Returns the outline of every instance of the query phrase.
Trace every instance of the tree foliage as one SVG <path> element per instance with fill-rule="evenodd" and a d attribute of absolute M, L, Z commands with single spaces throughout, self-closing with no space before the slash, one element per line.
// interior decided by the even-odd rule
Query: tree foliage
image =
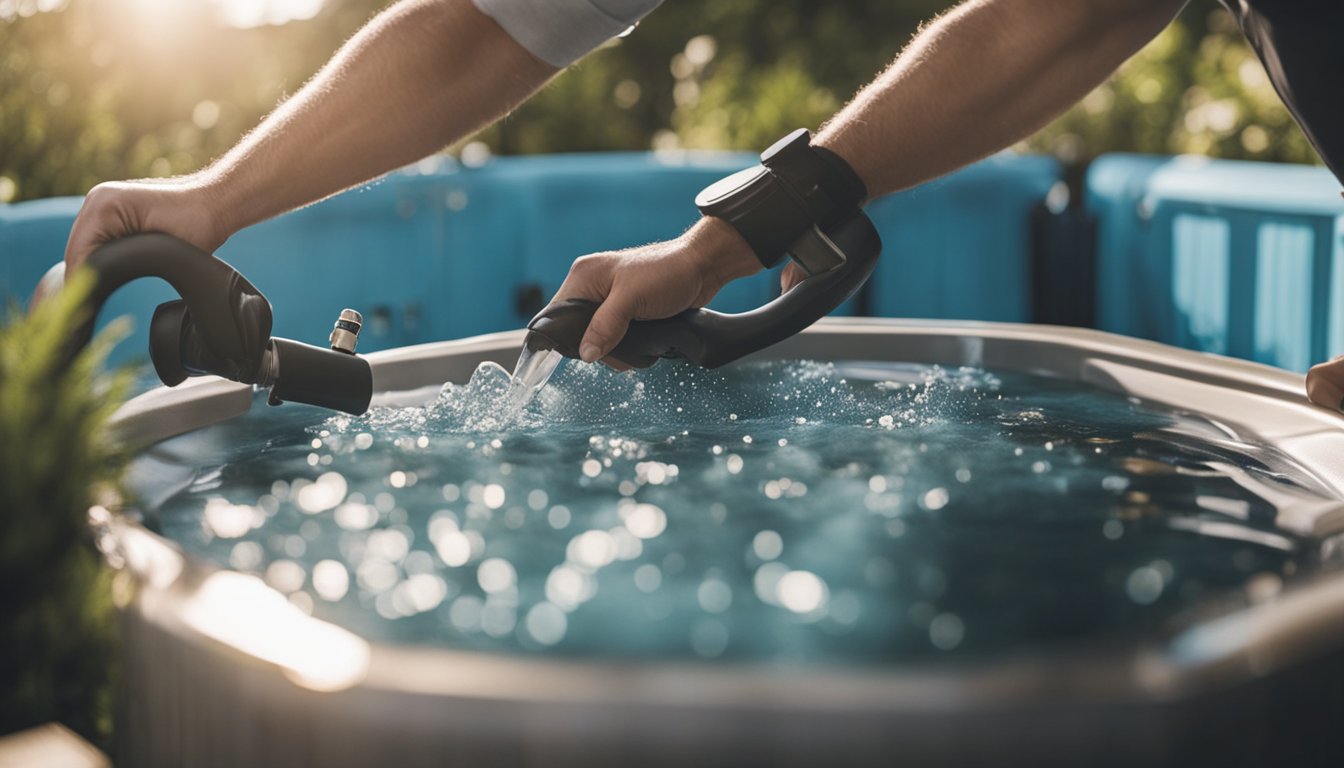
<path fill-rule="evenodd" d="M 79 193 L 100 180 L 182 173 L 198 168 L 217 156 L 319 67 L 341 43 L 384 4 L 378 0 L 327 0 L 315 19 L 247 29 L 231 28 L 218 18 L 220 0 L 0 0 L 0 201 Z M 948 0 L 905 0 L 893 4 L 868 0 L 677 0 L 666 3 L 628 35 L 581 61 L 531 101 L 477 138 L 502 154 L 677 147 L 757 149 L 796 126 L 817 126 L 895 56 L 922 22 L 948 7 Z M 1227 13 L 1212 0 L 1195 0 L 1167 31 L 1067 114 L 1024 143 L 1023 147 L 1081 161 L 1104 152 L 1204 153 L 1224 157 L 1315 163 L 1314 154 L 1269 86 L 1263 71 Z"/>

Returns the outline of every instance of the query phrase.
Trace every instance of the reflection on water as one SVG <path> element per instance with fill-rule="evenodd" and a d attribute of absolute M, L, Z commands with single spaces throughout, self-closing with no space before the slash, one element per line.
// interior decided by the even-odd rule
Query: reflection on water
<path fill-rule="evenodd" d="M 1265 447 L 1243 444 L 1214 424 L 1073 383 L 1036 377 L 899 365 L 794 362 L 742 365 L 718 372 L 671 364 L 627 375 L 573 362 L 520 413 L 507 371 L 487 363 L 467 385 L 448 385 L 427 408 L 377 409 L 357 419 L 298 406 L 268 410 L 167 443 L 138 464 L 144 498 L 171 498 L 150 511 L 150 523 L 194 552 L 262 578 L 300 608 L 376 640 L 517 652 L 626 657 L 694 657 L 868 664 L 985 655 L 1106 635 L 1131 640 L 1272 595 L 1287 580 L 1333 562 L 1311 527 L 1338 512 L 1286 458 Z"/>

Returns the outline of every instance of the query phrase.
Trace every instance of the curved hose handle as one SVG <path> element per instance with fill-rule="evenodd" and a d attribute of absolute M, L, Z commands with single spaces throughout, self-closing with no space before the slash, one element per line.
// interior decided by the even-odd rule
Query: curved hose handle
<path fill-rule="evenodd" d="M 211 373 L 245 383 L 256 383 L 272 327 L 272 310 L 265 296 L 232 266 L 182 240 L 163 233 L 141 233 L 101 245 L 85 262 L 98 276 L 88 301 L 92 309 L 73 341 L 79 349 L 91 339 L 98 313 L 111 294 L 126 284 L 141 277 L 158 277 L 168 282 L 181 297 L 190 316 L 178 318 L 190 324 L 202 354 L 211 360 Z M 175 355 L 176 338 L 169 339 L 156 311 L 156 321 L 151 328 L 151 355 L 161 379 L 172 387 L 186 378 L 186 372 L 174 372 L 160 362 Z"/>
<path fill-rule="evenodd" d="M 784 340 L 813 324 L 852 296 L 871 275 L 881 250 L 880 237 L 868 218 L 860 211 L 824 233 L 814 228 L 812 237 L 821 239 L 814 246 L 832 248 L 844 257 L 843 263 L 826 272 L 814 275 L 760 308 L 737 314 L 725 314 L 702 308 L 687 310 L 667 319 L 632 321 L 624 338 L 610 354 L 633 367 L 647 367 L 663 357 L 683 357 L 703 367 L 714 368 Z M 563 300 L 545 307 L 529 324 L 525 344 L 533 350 L 554 349 L 567 357 L 578 358 L 578 346 L 599 304 L 585 300 Z"/>
<path fill-rule="evenodd" d="M 272 310 L 267 298 L 231 265 L 175 237 L 160 233 L 144 233 L 109 242 L 96 250 L 86 261 L 97 277 L 88 301 L 92 310 L 72 340 L 70 358 L 90 340 L 99 311 L 112 293 L 127 283 L 143 277 L 162 277 L 183 297 L 157 306 L 150 326 L 150 356 L 160 380 L 173 387 L 193 375 L 217 375 L 237 382 L 271 388 L 269 401 L 274 405 L 287 400 L 307 403 L 359 415 L 366 411 L 372 398 L 372 373 L 368 361 L 350 352 L 325 349 L 271 336 Z"/>

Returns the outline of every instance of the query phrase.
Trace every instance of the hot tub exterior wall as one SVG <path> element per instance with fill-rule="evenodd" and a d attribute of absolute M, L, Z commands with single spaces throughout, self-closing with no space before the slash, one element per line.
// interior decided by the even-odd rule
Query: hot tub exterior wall
<path fill-rule="evenodd" d="M 703 186 L 757 160 L 746 153 L 610 153 L 496 158 L 474 169 L 437 157 L 321 203 L 238 232 L 217 254 L 245 274 L 273 302 L 275 334 L 311 343 L 322 343 L 342 307 L 358 308 L 367 318 L 359 349 L 367 351 L 517 328 L 558 288 L 573 259 L 588 252 L 628 247 L 675 236 L 699 218 L 692 199 Z M 875 315 L 1020 321 L 1030 320 L 1031 282 L 1030 214 L 1060 177 L 1058 165 L 1046 157 L 1001 155 L 919 188 L 876 200 L 869 209 L 885 241 L 884 255 L 866 293 L 842 306 L 836 315 L 855 314 L 862 308 Z M 60 259 L 80 198 L 61 198 L 0 207 L 0 293 L 25 299 L 45 269 Z M 116 360 L 144 360 L 149 320 L 155 305 L 175 297 L 165 283 L 146 279 L 119 290 L 104 310 L 102 319 L 131 314 L 138 330 L 116 350 Z M 713 308 L 737 312 L 761 305 L 777 294 L 777 271 L 732 283 L 714 300 Z"/>
<path fill-rule="evenodd" d="M 295 686 L 276 669 L 218 646 L 188 640 L 131 610 L 123 613 L 123 667 L 116 750 L 118 764 L 146 768 L 193 766 L 200 768 L 341 768 L 345 766 L 524 766 L 555 768 L 606 766 L 892 766 L 1188 766 L 1337 765 L 1337 724 L 1344 715 L 1344 655 L 1337 651 L 1273 675 L 1239 681 L 1191 698 L 1101 701 L 1065 697 L 985 708 L 969 688 L 960 707 L 931 701 L 926 709 L 893 712 L 762 699 L 745 708 L 727 708 L 711 700 L 693 708 L 642 704 L 638 680 L 630 679 L 630 703 L 469 698 L 357 688 L 325 694 Z"/>
<path fill-rule="evenodd" d="M 1087 206 L 1096 219 L 1097 328 L 1256 361 L 1298 371 L 1344 351 L 1344 207 L 1338 180 L 1325 168 L 1190 158 L 1114 155 L 1098 158 L 1087 174 Z"/>

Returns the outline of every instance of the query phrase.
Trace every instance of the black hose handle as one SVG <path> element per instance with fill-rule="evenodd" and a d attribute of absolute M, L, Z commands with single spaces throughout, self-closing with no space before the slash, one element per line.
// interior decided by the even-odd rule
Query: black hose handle
<path fill-rule="evenodd" d="M 142 233 L 112 241 L 99 247 L 86 261 L 97 277 L 87 302 L 91 310 L 72 339 L 70 359 L 90 341 L 101 306 L 122 286 L 141 277 L 158 277 L 168 282 L 182 298 L 157 306 L 150 328 L 150 355 L 159 378 L 168 386 L 176 386 L 189 376 L 212 374 L 243 383 L 272 387 L 272 401 L 293 400 L 358 414 L 366 411 L 372 396 L 372 372 L 366 360 L 357 356 L 271 337 L 272 308 L 265 296 L 232 266 L 184 241 L 163 233 Z"/>
<path fill-rule="evenodd" d="M 204 343 L 219 362 L 217 374 L 238 381 L 253 383 L 263 353 L 269 341 L 272 324 L 271 306 L 262 294 L 232 266 L 173 236 L 161 233 L 144 233 L 112 241 L 101 246 L 88 257 L 86 263 L 96 274 L 96 283 L 87 301 L 92 310 L 73 338 L 76 351 L 91 339 L 98 312 L 114 292 L 131 281 L 145 277 L 158 277 L 169 283 L 190 308 L 194 323 Z"/>
<path fill-rule="evenodd" d="M 625 336 L 610 354 L 633 367 L 647 367 L 663 357 L 683 357 L 705 368 L 715 368 L 786 339 L 813 324 L 855 294 L 872 273 L 881 249 L 880 237 L 869 219 L 859 211 L 824 235 L 818 229 L 812 234 L 844 255 L 844 262 L 832 270 L 812 276 L 760 308 L 737 314 L 725 314 L 706 309 L 690 309 L 666 319 L 632 321 Z M 548 305 L 529 324 L 525 344 L 532 349 L 555 349 L 567 357 L 578 358 L 578 346 L 599 304 L 585 300 L 562 300 Z"/>

